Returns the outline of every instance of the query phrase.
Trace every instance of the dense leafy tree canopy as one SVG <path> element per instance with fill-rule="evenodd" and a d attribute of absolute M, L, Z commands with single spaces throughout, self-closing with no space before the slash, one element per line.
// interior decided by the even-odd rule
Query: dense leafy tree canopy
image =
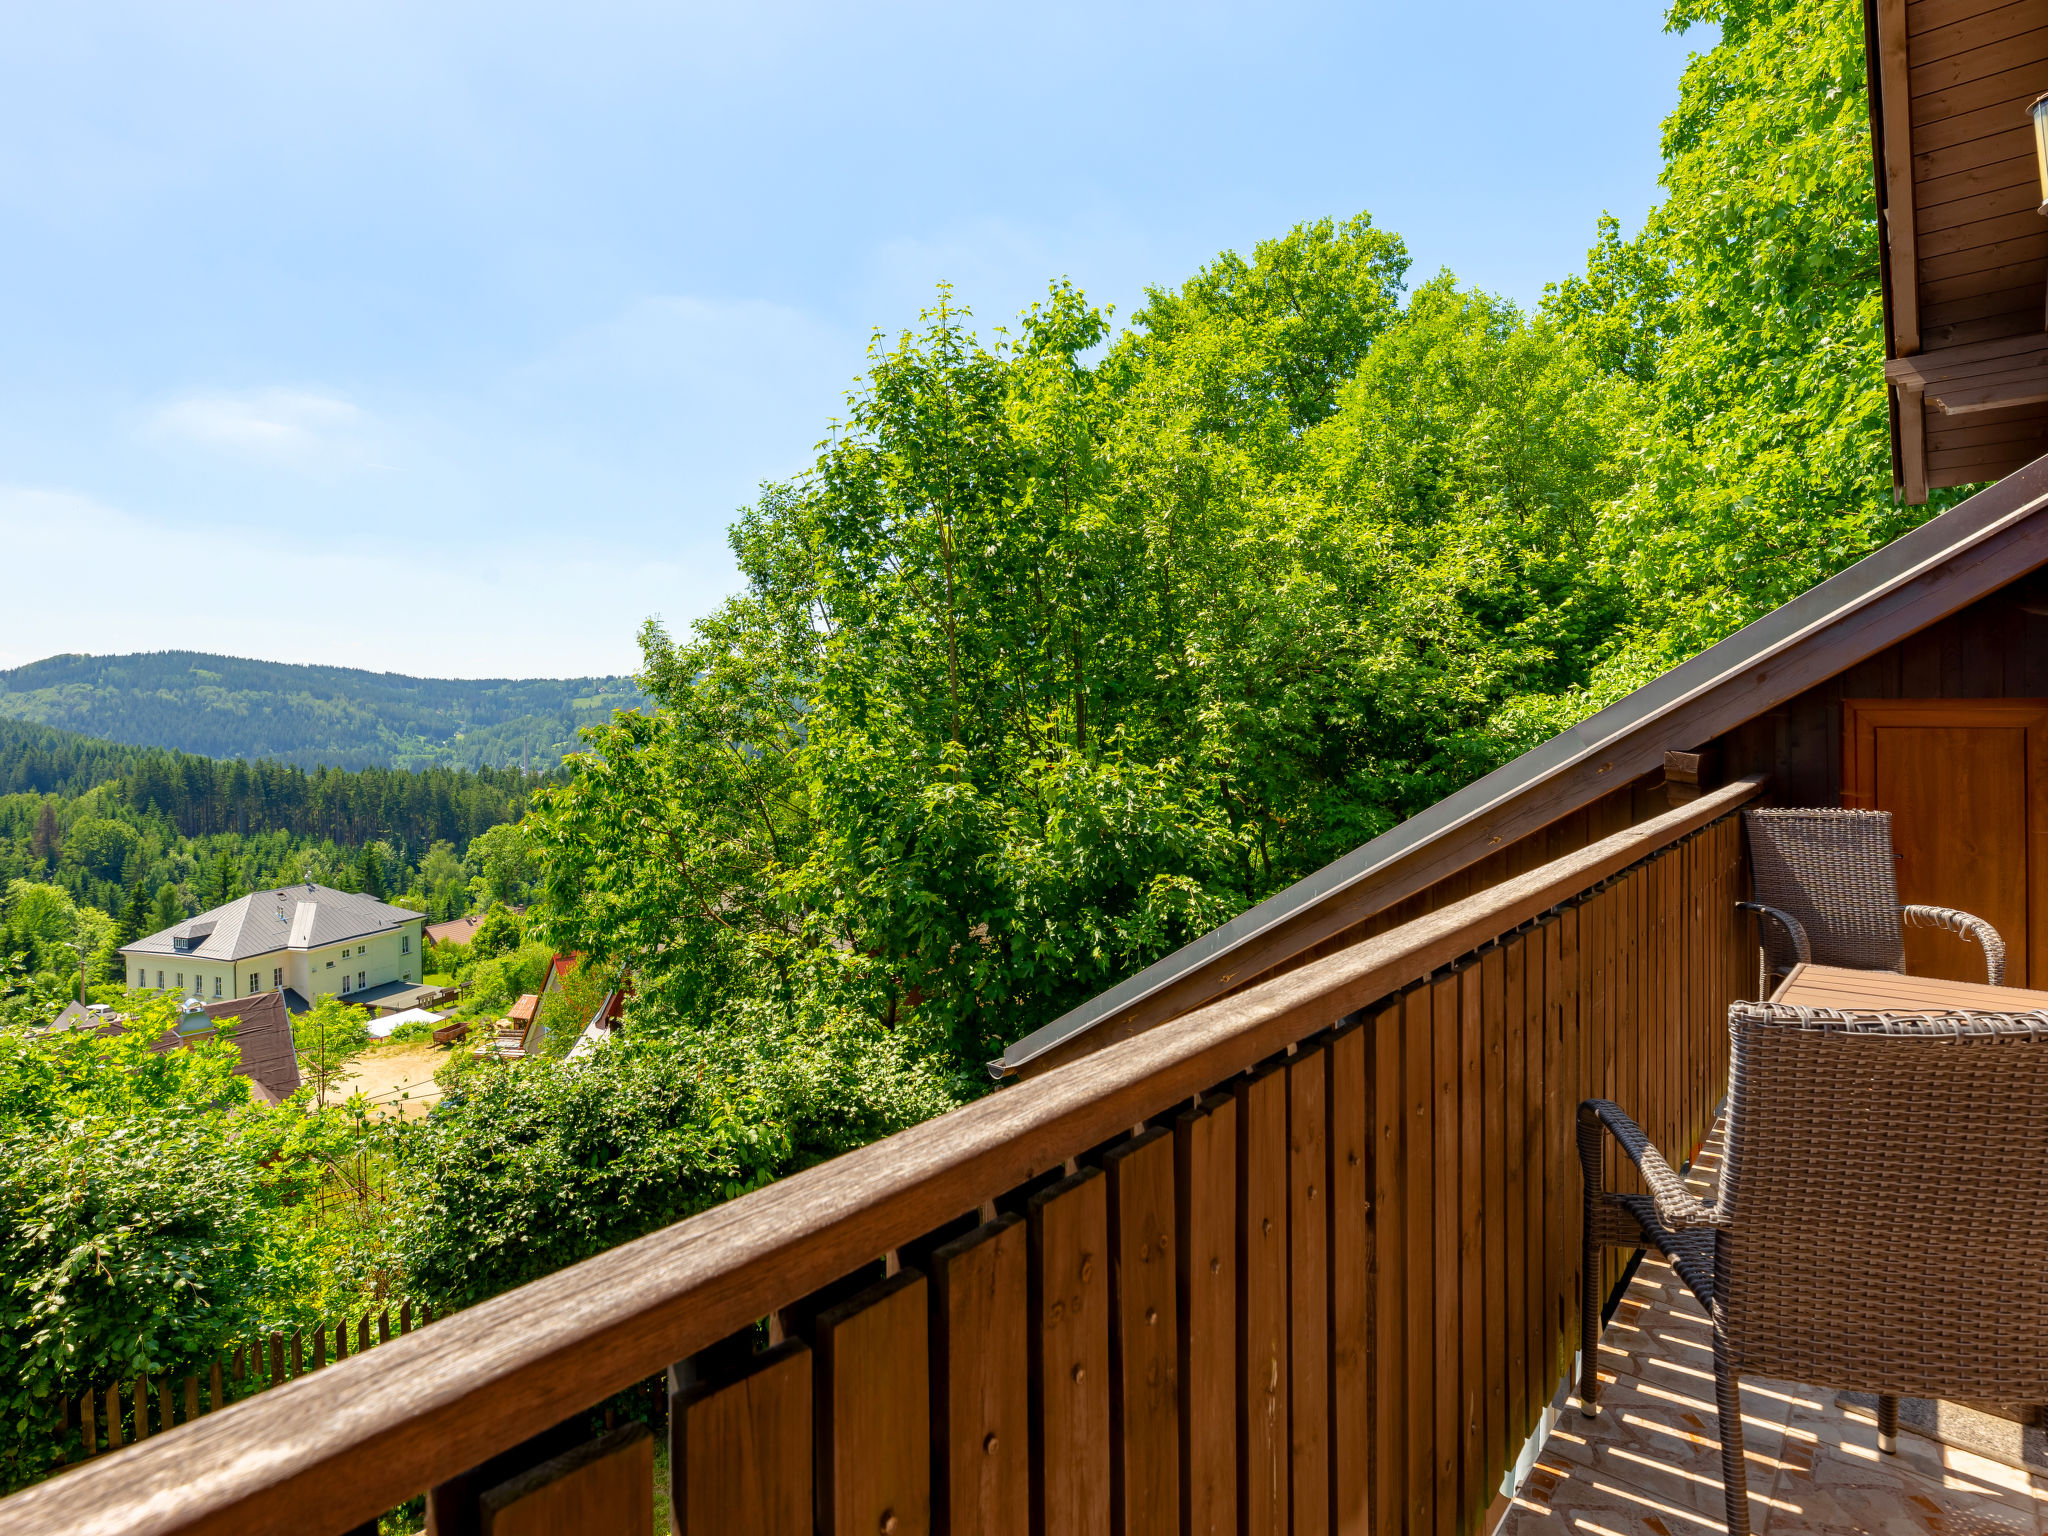
<path fill-rule="evenodd" d="M 848 410 L 805 475 L 765 489 L 732 532 L 746 590 L 684 635 L 644 632 L 649 714 L 616 720 L 533 821 L 546 868 L 548 933 L 636 967 L 640 1016 L 688 1026 L 748 997 L 812 1025 L 876 1021 L 943 1055 L 957 1070 L 1361 842 L 1891 537 L 1926 513 L 1893 506 L 1889 486 L 1860 12 L 1845 0 L 1683 0 L 1670 25 L 1715 24 L 1721 39 L 1690 62 L 1665 137 L 1667 199 L 1633 240 L 1605 223 L 1583 273 L 1557 286 L 1533 316 L 1440 275 L 1410 288 L 1405 246 L 1366 217 L 1311 223 L 1152 293 L 1122 331 L 1064 282 L 1006 332 L 983 338 L 945 290 L 918 330 L 877 342 Z"/>

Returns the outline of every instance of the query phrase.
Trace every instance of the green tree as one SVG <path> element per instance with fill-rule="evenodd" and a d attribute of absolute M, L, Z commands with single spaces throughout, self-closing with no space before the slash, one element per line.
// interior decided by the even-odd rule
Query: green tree
<path fill-rule="evenodd" d="M 293 1034 L 302 1078 L 313 1089 L 317 1106 L 325 1109 L 330 1091 L 355 1075 L 350 1069 L 372 1043 L 367 1027 L 369 1010 L 343 1002 L 337 994 L 324 994 L 306 1011 L 293 1020 Z"/>
<path fill-rule="evenodd" d="M 235 859 L 228 851 L 222 850 L 212 862 L 207 874 L 201 897 L 202 907 L 209 909 L 223 905 L 241 894 L 241 881 Z"/>
<path fill-rule="evenodd" d="M 212 1042 L 166 1053 L 150 1046 L 175 1020 L 175 1004 L 143 1004 L 135 1027 L 107 1036 L 86 1030 L 39 1040 L 0 1030 L 0 1341 L 10 1365 L 0 1376 L 0 1486 L 11 1487 L 44 1476 L 61 1446 L 61 1398 L 102 1382 L 190 1367 L 254 1320 L 250 1304 L 281 1256 L 261 1230 L 258 1162 L 240 1137 L 230 1111 L 248 1102 L 247 1081 L 233 1072 L 234 1047 Z"/>
<path fill-rule="evenodd" d="M 30 849 L 36 858 L 52 865 L 56 862 L 61 846 L 61 835 L 54 802 L 46 799 L 40 806 L 34 830 L 30 840 Z"/>
<path fill-rule="evenodd" d="M 472 954 L 479 957 L 498 955 L 519 948 L 524 941 L 523 925 L 518 915 L 502 907 L 492 908 L 480 922 L 467 947 Z"/>
<path fill-rule="evenodd" d="M 99 817 L 82 817 L 73 823 L 64 845 L 67 860 L 101 880 L 115 880 L 120 878 L 127 863 L 136 851 L 140 841 L 138 833 L 125 822 Z"/>
<path fill-rule="evenodd" d="M 1631 620 L 1613 648 L 1601 696 L 1620 692 L 1805 590 L 1963 495 L 1938 491 L 1927 508 L 1901 508 L 1892 499 L 1879 285 L 1878 226 L 1871 170 L 1862 8 L 1846 0 L 1678 0 L 1666 14 L 1669 28 L 1716 27 L 1716 45 L 1691 57 L 1663 138 L 1665 197 L 1636 239 L 1624 243 L 1608 220 L 1583 274 L 1552 289 L 1545 308 L 1610 367 L 1647 382 L 1646 408 L 1626 442 L 1642 473 L 1603 520 L 1594 549 L 1627 591 Z"/>
<path fill-rule="evenodd" d="M 116 945 L 127 945 L 150 933 L 151 911 L 142 885 L 138 882 L 131 888 L 119 914 L 115 935 Z"/>
<path fill-rule="evenodd" d="M 167 882 L 157 888 L 150 915 L 150 932 L 158 932 L 182 922 L 186 914 L 176 886 Z"/>
<path fill-rule="evenodd" d="M 373 845 L 365 845 L 359 853 L 354 865 L 354 889 L 379 900 L 383 900 L 387 893 L 383 861 Z"/>
<path fill-rule="evenodd" d="M 533 874 L 533 856 L 529 837 L 521 824 L 507 822 L 489 829 L 472 841 L 467 860 L 482 879 L 485 896 L 489 902 L 508 905 L 521 903 L 526 899 Z"/>
<path fill-rule="evenodd" d="M 1401 244 L 1363 219 L 1307 225 L 1150 300 L 1121 337 L 1066 284 L 1023 317 L 1016 342 L 984 347 L 944 294 L 919 334 L 874 344 L 866 382 L 805 478 L 765 492 L 732 533 L 746 590 L 680 640 L 653 626 L 642 637 L 649 713 L 619 717 L 526 821 L 542 852 L 550 940 L 633 968 L 640 1027 L 710 1020 L 733 996 L 759 998 L 818 1029 L 856 1018 L 895 1026 L 967 1072 L 999 1046 L 1323 864 L 1575 717 L 1620 610 L 1618 583 L 1584 552 L 1631 471 L 1617 444 L 1640 390 L 1543 321 L 1440 277 L 1400 304 Z"/>

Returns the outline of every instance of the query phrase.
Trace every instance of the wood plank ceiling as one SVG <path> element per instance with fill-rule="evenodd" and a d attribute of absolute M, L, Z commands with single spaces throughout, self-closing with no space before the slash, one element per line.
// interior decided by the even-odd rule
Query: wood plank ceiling
<path fill-rule="evenodd" d="M 2036 211 L 2042 198 L 2027 104 L 2048 89 L 2048 0 L 1866 0 L 1875 46 L 1870 70 L 1880 198 L 1888 244 L 1885 268 L 1887 348 L 1898 490 L 1908 504 L 1924 503 L 1929 488 L 1995 481 L 2048 451 L 2048 219 Z"/>

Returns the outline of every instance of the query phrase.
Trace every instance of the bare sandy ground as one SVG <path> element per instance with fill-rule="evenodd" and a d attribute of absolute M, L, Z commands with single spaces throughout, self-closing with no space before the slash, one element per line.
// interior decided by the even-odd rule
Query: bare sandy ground
<path fill-rule="evenodd" d="M 434 1070 L 448 1059 L 448 1049 L 411 1042 L 376 1045 L 352 1066 L 353 1076 L 339 1085 L 339 1092 L 345 1096 L 360 1091 L 383 1112 L 411 1119 L 423 1116 L 439 1098 L 443 1089 L 433 1079 Z"/>

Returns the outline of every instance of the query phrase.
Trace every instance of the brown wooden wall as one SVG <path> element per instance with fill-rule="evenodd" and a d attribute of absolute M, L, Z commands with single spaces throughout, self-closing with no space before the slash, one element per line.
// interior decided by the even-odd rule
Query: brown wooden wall
<path fill-rule="evenodd" d="M 1831 678 L 1719 738 L 1722 771 L 1728 778 L 1758 772 L 1770 775 L 1770 802 L 1787 806 L 1837 807 L 1841 804 L 1842 698 L 2048 698 L 2048 579 L 2037 575 L 2022 579 Z"/>
<path fill-rule="evenodd" d="M 2006 338 L 2041 337 L 2048 280 L 2048 223 L 2035 210 L 2042 197 L 2026 103 L 2048 88 L 2048 0 L 1875 0 L 1877 105 L 1884 160 L 1881 176 L 1889 241 L 1891 355 L 1932 354 Z M 2048 450 L 2048 407 L 2030 387 L 2019 404 L 1952 414 L 1916 391 L 1895 391 L 1902 453 L 1922 459 L 1925 486 L 1955 486 L 2000 478 Z M 1910 501 L 1924 500 L 1914 466 L 1905 470 Z"/>
<path fill-rule="evenodd" d="M 673 1401 L 671 1436 L 679 1533 L 1019 1533 L 1155 1536 L 1198 1534 L 1474 1532 L 1578 1348 L 1582 1187 L 1573 1138 L 1577 1101 L 1592 1093 L 1618 1099 L 1677 1162 L 1703 1139 L 1726 1081 L 1725 1009 L 1753 976 L 1754 946 L 1733 905 L 1744 883 L 1738 821 L 1728 816 L 1404 991 L 1367 1008 L 890 1257 L 895 1274 L 783 1310 L 766 1349 L 728 1352 Z M 1595 1281 L 1604 1295 L 1620 1272 L 1611 1259 Z"/>

